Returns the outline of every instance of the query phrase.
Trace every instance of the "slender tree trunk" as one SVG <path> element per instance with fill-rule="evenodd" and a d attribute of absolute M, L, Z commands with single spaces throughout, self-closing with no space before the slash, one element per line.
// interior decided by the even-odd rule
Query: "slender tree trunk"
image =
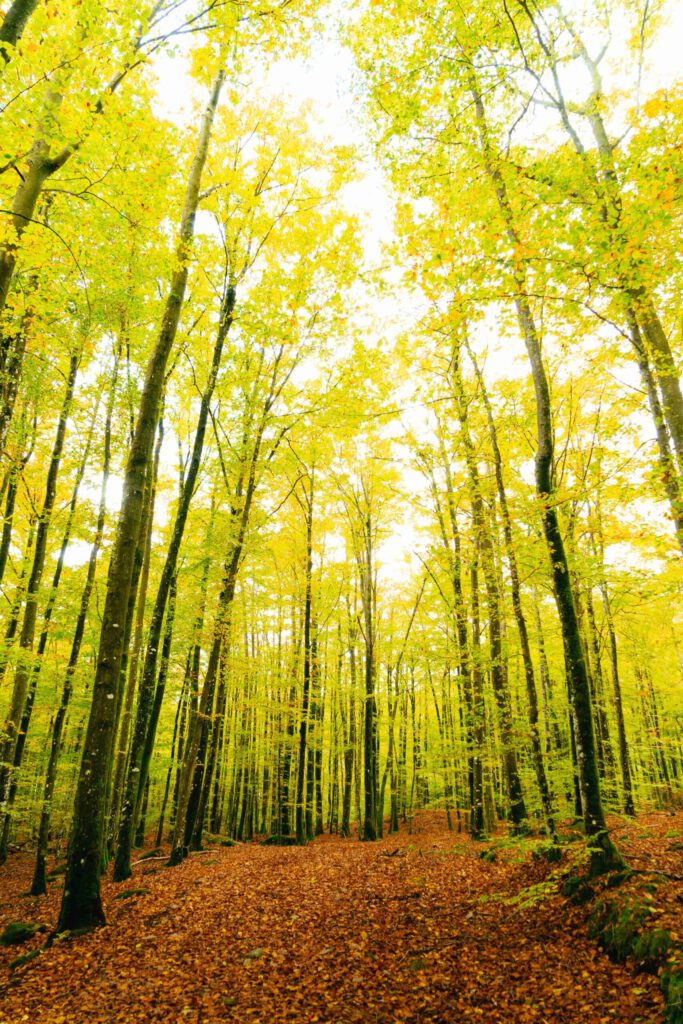
<path fill-rule="evenodd" d="M 194 780 L 198 754 L 203 733 L 202 723 L 208 720 L 213 706 L 216 682 L 223 646 L 230 633 L 232 609 L 248 520 L 255 487 L 255 461 L 258 457 L 258 444 L 254 452 L 243 508 L 235 507 L 234 514 L 237 521 L 230 533 L 234 538 L 225 565 L 223 580 L 214 627 L 211 649 L 198 709 L 190 718 L 183 759 L 174 832 L 174 843 L 169 862 L 170 867 L 179 864 L 188 853 L 186 841 L 187 821 Z M 241 484 L 237 490 L 241 495 Z"/>
<path fill-rule="evenodd" d="M 187 282 L 189 258 L 203 170 L 207 155 L 212 125 L 224 76 L 222 69 L 214 82 L 210 100 L 203 117 L 197 148 L 190 172 L 181 224 L 180 239 L 159 335 L 149 363 L 125 475 L 121 511 L 111 559 L 91 709 L 75 801 L 64 893 L 57 931 L 105 924 L 100 894 L 99 869 L 104 840 L 108 773 L 117 725 L 115 709 L 122 653 L 122 629 L 125 619 L 142 511 L 145 478 L 149 467 L 168 357 L 175 338 Z"/>
<path fill-rule="evenodd" d="M 33 665 L 30 671 L 30 677 L 16 745 L 14 752 L 12 776 L 0 841 L 0 864 L 6 860 L 11 818 L 11 811 L 17 791 L 18 775 L 22 762 L 26 739 L 32 715 L 36 692 L 43 664 L 43 659 L 49 636 L 50 626 L 63 570 L 66 551 L 70 541 L 79 493 L 90 455 L 93 435 L 98 409 L 96 405 L 87 439 L 84 453 L 75 479 L 66 522 L 49 595 L 43 617 L 43 624 Z"/>
<path fill-rule="evenodd" d="M 33 517 L 31 517 L 19 575 L 14 592 L 8 621 L 6 626 L 1 653 L 0 664 L 0 684 L 4 683 L 5 674 L 19 626 L 22 608 L 26 591 L 26 581 L 35 539 L 35 527 Z"/>
<path fill-rule="evenodd" d="M 507 685 L 502 642 L 502 626 L 500 593 L 496 577 L 492 538 L 483 503 L 481 484 L 474 447 L 469 428 L 467 405 L 460 363 L 460 348 L 456 345 L 452 354 L 451 369 L 461 436 L 468 472 L 474 526 L 480 551 L 488 608 L 491 682 L 498 711 L 502 744 L 506 794 L 509 806 L 509 814 L 513 829 L 518 828 L 527 816 L 515 751 L 512 740 L 512 729 L 509 694 Z"/>
<path fill-rule="evenodd" d="M 175 713 L 170 756 L 167 772 L 155 843 L 156 847 L 160 847 L 163 840 L 163 832 L 165 817 L 170 791 L 171 780 L 173 775 L 177 748 L 179 751 L 182 734 L 182 713 L 186 696 L 186 685 L 189 674 L 189 656 L 185 676 Z"/>
<path fill-rule="evenodd" d="M 202 848 L 202 841 L 214 774 L 216 770 L 218 754 L 222 732 L 222 723 L 225 717 L 226 693 L 225 673 L 226 673 L 225 658 L 223 660 L 219 674 L 219 683 L 213 719 L 210 729 L 210 741 L 193 830 L 191 848 L 198 850 Z"/>
<path fill-rule="evenodd" d="M 471 673 L 471 695 L 472 743 L 470 777 L 470 832 L 473 839 L 480 840 L 485 838 L 487 830 L 484 802 L 484 773 L 483 756 L 485 740 L 485 711 L 480 642 L 479 587 L 479 552 L 477 548 L 473 554 L 470 566 L 472 650 Z"/>
<path fill-rule="evenodd" d="M 532 758 L 541 800 L 544 818 L 550 834 L 556 839 L 553 806 L 553 797 L 546 774 L 539 728 L 538 694 L 526 620 L 522 605 L 520 580 L 512 530 L 512 524 L 503 475 L 503 466 L 495 421 L 482 374 L 472 352 L 470 352 L 486 412 L 490 438 L 494 459 L 495 476 L 503 526 L 503 531 L 510 576 L 512 603 L 519 636 L 525 678 L 532 749 Z"/>
<path fill-rule="evenodd" d="M 307 752 L 310 761 L 311 753 L 307 745 L 307 740 L 310 723 L 310 707 L 312 664 L 312 545 L 314 477 L 309 475 L 309 491 L 305 496 L 303 505 L 306 516 L 306 548 L 303 653 L 303 683 L 299 739 L 295 821 L 296 837 L 298 845 L 305 845 L 307 840 L 306 815 L 306 766 Z"/>
<path fill-rule="evenodd" d="M 0 539 L 0 585 L 3 581 L 10 548 L 16 500 L 19 484 L 24 471 L 32 454 L 35 440 L 36 428 L 36 421 L 34 420 L 31 439 L 24 448 L 25 437 L 21 437 L 22 447 L 21 454 L 12 461 L 8 476 L 2 532 Z"/>
<path fill-rule="evenodd" d="M 317 629 L 315 621 L 311 622 L 311 674 L 310 683 L 311 691 L 308 742 L 308 754 L 306 770 L 305 832 L 307 840 L 313 840 L 315 833 L 314 821 L 316 814 L 316 789 L 315 785 L 316 769 L 316 760 L 321 740 L 319 729 L 320 711 L 319 668 L 317 661 Z"/>
<path fill-rule="evenodd" d="M 168 550 L 157 592 L 149 628 L 129 764 L 126 792 L 123 803 L 114 868 L 114 878 L 118 881 L 128 878 L 131 873 L 132 838 L 135 827 L 135 808 L 146 783 L 147 773 L 142 761 L 145 744 L 153 744 L 154 734 L 148 739 L 153 704 L 155 697 L 156 664 L 164 616 L 172 582 L 174 577 L 188 514 L 195 490 L 202 457 L 210 406 L 220 366 L 223 348 L 233 319 L 236 295 L 234 286 L 229 284 L 222 302 L 219 324 L 208 381 L 202 396 L 191 457 L 183 483 Z"/>
<path fill-rule="evenodd" d="M 35 314 L 33 298 L 38 288 L 38 275 L 32 275 L 28 286 L 29 300 L 21 318 L 18 330 L 13 335 L 7 332 L 0 334 L 0 452 L 4 452 L 14 412 L 16 399 L 21 381 L 25 353 Z"/>
<path fill-rule="evenodd" d="M 541 343 L 526 290 L 527 269 L 515 224 L 505 182 L 493 152 L 486 123 L 483 103 L 474 70 L 470 68 L 470 84 L 485 169 L 494 189 L 506 235 L 515 250 L 513 270 L 517 316 L 527 349 L 536 398 L 537 449 L 535 461 L 536 491 L 539 502 L 542 526 L 550 560 L 555 597 L 563 635 L 577 751 L 583 820 L 591 855 L 591 872 L 599 873 L 621 864 L 621 859 L 608 836 L 602 806 L 596 756 L 589 683 L 585 654 L 583 650 L 565 550 L 553 493 L 553 462 L 554 456 L 550 392 L 542 355 Z"/>
<path fill-rule="evenodd" d="M 0 748 L 0 809 L 4 814 L 9 796 L 10 770 L 9 765 L 13 765 L 20 732 L 20 725 L 26 700 L 31 672 L 29 658 L 33 646 L 37 616 L 39 590 L 46 560 L 48 536 L 56 497 L 58 476 L 81 352 L 76 351 L 71 356 L 65 394 L 60 414 L 46 482 L 45 497 L 38 521 L 33 561 L 26 592 L 26 602 L 19 640 L 20 653 L 15 673 L 9 711 L 4 725 L 2 744 Z"/>
<path fill-rule="evenodd" d="M 115 358 L 104 430 L 102 479 L 97 522 L 88 564 L 86 579 L 83 590 L 60 702 L 53 724 L 48 763 L 46 773 L 37 846 L 36 862 L 31 889 L 31 895 L 43 895 L 46 891 L 46 866 L 53 795 L 64 727 L 73 689 L 73 681 L 79 658 L 86 625 L 88 609 L 94 584 L 98 557 L 102 542 L 106 518 L 106 497 L 111 457 L 111 425 L 118 373 L 120 349 L 117 349 Z"/>
<path fill-rule="evenodd" d="M 613 617 L 606 584 L 603 582 L 600 589 L 608 632 L 610 649 L 610 663 L 619 746 L 624 806 L 624 813 L 630 816 L 635 816 L 635 809 L 628 744 L 627 740 L 618 659 L 618 651 Z"/>
<path fill-rule="evenodd" d="M 637 358 L 641 377 L 648 399 L 650 410 L 655 428 L 658 448 L 658 457 L 663 487 L 668 499 L 673 523 L 679 547 L 683 553 L 683 498 L 681 494 L 680 477 L 672 452 L 665 418 L 657 389 L 635 314 L 630 314 L 629 318 L 630 336 Z"/>
<path fill-rule="evenodd" d="M 143 639 L 145 612 L 148 588 L 159 465 L 164 432 L 163 421 L 160 415 L 152 469 L 146 482 L 139 536 L 129 595 L 127 631 L 124 640 L 124 653 L 122 658 L 121 687 L 123 694 L 119 722 L 111 801 L 108 848 L 113 847 L 113 839 L 118 827 L 124 798 L 124 785 L 132 769 L 132 756 L 129 749 L 130 728 L 137 687 L 138 668 Z M 116 875 L 116 864 L 114 870 L 114 879 L 119 880 Z"/>
<path fill-rule="evenodd" d="M 344 751 L 343 755 L 344 773 L 344 780 L 342 804 L 341 836 L 350 837 L 350 825 L 355 761 L 357 740 L 356 735 L 355 689 L 356 685 L 356 634 L 350 604 L 347 598 L 347 614 L 348 630 L 347 647 L 349 659 L 349 705 L 347 715 L 344 715 L 343 704 L 343 697 L 340 691 L 340 706 L 344 735 Z M 341 643 L 341 634 L 338 641 Z"/>

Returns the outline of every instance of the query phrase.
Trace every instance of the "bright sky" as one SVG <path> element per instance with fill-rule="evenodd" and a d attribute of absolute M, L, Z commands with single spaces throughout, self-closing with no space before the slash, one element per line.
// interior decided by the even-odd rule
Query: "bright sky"
<path fill-rule="evenodd" d="M 367 263 L 376 265 L 382 262 L 382 245 L 391 241 L 393 228 L 391 197 L 382 173 L 369 151 L 363 121 L 362 107 L 354 88 L 354 59 L 331 30 L 312 47 L 309 56 L 280 60 L 255 73 L 255 86 L 266 96 L 282 97 L 294 111 L 305 104 L 311 109 L 313 125 L 318 124 L 320 132 L 340 144 L 357 146 L 361 154 L 357 181 L 346 189 L 346 199 L 353 212 L 361 216 L 367 225 L 365 239 Z M 683 2 L 670 0 L 665 5 L 667 15 L 649 52 L 642 79 L 642 99 L 656 90 L 671 85 L 680 75 L 680 49 L 683 38 Z M 160 113 L 179 121 L 186 121 L 191 115 L 192 98 L 202 101 L 201 95 L 193 95 L 191 81 L 183 71 L 183 57 L 161 57 L 158 62 Z M 629 30 L 625 18 L 614 22 L 609 54 L 601 68 L 606 89 L 623 88 L 633 97 L 638 70 L 623 56 Z M 406 562 L 415 546 L 415 534 L 406 520 L 384 544 L 383 559 L 389 576 L 396 578 L 404 575 Z M 415 317 L 415 301 L 412 295 L 403 310 L 392 300 L 383 307 L 375 305 L 372 311 L 377 333 L 396 333 L 407 317 Z M 509 355 L 500 358 L 498 352 L 494 362 L 501 373 L 524 371 L 521 362 L 514 371 Z M 549 114 L 539 110 L 536 126 L 529 126 L 531 135 L 544 133 Z M 405 484 L 416 491 L 421 479 L 415 471 L 407 470 Z M 585 0 L 570 0 L 570 11 L 579 18 Z M 592 54 L 599 50 L 604 40 L 587 40 Z M 568 86 L 583 92 L 584 86 L 578 75 Z M 408 425 L 415 426 L 420 413 L 406 413 Z"/>

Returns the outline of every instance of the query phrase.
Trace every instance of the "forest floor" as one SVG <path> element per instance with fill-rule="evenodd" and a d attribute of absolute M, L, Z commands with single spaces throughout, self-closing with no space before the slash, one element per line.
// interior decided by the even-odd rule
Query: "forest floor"
<path fill-rule="evenodd" d="M 581 847 L 568 843 L 561 865 L 533 859 L 534 840 L 514 844 L 498 836 L 495 861 L 481 860 L 482 845 L 446 828 L 443 814 L 424 813 L 407 829 L 373 844 L 322 836 L 305 848 L 284 848 L 248 843 L 228 848 L 216 846 L 169 870 L 162 860 L 137 862 L 131 882 L 103 885 L 108 926 L 85 936 L 57 941 L 24 966 L 8 969 L 18 954 L 43 944 L 44 933 L 22 946 L 0 947 L 0 1024 L 142 1024 L 159 1021 L 191 1024 L 277 1022 L 356 1024 L 419 1022 L 502 1024 L 660 1024 L 663 1005 L 657 977 L 611 962 L 586 935 L 587 907 L 572 905 L 558 891 L 558 878 Z M 633 868 L 681 873 L 683 814 L 644 814 L 635 822 L 612 819 L 613 834 Z M 53 882 L 47 897 L 26 898 L 33 862 L 19 853 L 0 872 L 0 929 L 9 921 L 32 921 L 54 926 L 62 881 Z M 656 909 L 671 928 L 683 914 L 683 891 L 679 882 L 666 880 L 662 906 Z M 134 888 L 142 892 L 116 899 Z"/>

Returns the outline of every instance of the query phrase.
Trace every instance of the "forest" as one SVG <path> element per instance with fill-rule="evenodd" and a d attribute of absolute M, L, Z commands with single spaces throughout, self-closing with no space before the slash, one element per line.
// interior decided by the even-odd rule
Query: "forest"
<path fill-rule="evenodd" d="M 683 1024 L 683 335 L 683 80 L 677 48 L 683 17 L 671 0 L 122 0 L 3 0 L 0 20 L 0 1024 L 256 1021 Z"/>

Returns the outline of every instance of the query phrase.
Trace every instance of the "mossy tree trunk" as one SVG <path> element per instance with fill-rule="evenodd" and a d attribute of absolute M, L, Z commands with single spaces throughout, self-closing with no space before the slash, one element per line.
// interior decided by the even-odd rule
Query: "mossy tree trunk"
<path fill-rule="evenodd" d="M 574 725 L 583 820 L 590 851 L 592 872 L 600 873 L 623 863 L 608 835 L 602 807 L 593 725 L 589 680 L 563 538 L 559 522 L 553 487 L 554 453 L 551 400 L 540 340 L 526 288 L 527 266 L 504 179 L 490 139 L 481 92 L 474 70 L 471 65 L 468 74 L 484 168 L 494 190 L 506 237 L 513 248 L 512 272 L 517 316 L 528 354 L 536 401 L 537 447 L 535 461 L 536 490 L 543 532 L 550 561 L 554 593 L 563 636 L 572 714 Z"/>
<path fill-rule="evenodd" d="M 115 353 L 111 384 L 104 425 L 102 477 L 97 520 L 82 594 L 59 706 L 53 723 L 38 834 L 36 861 L 31 888 L 31 895 L 43 895 L 46 891 L 46 865 L 54 788 L 64 728 L 73 690 L 73 680 L 79 660 L 85 629 L 90 600 L 94 584 L 99 553 L 102 543 L 106 518 L 106 498 L 111 458 L 111 430 L 121 348 L 118 344 Z"/>
<path fill-rule="evenodd" d="M 191 456 L 182 487 L 169 544 L 149 626 L 134 729 L 114 867 L 114 878 L 118 881 L 128 878 L 131 873 L 132 838 L 136 824 L 136 813 L 148 774 L 149 758 L 143 756 L 147 747 L 151 756 L 156 725 L 150 730 L 155 694 L 158 690 L 156 683 L 156 669 L 164 618 L 192 499 L 195 493 L 202 457 L 210 407 L 219 371 L 224 344 L 233 320 L 236 292 L 231 283 L 226 289 L 223 298 L 209 376 L 202 395 Z"/>
<path fill-rule="evenodd" d="M 139 406 L 134 435 L 126 467 L 121 508 L 110 564 L 91 707 L 77 787 L 69 847 L 64 891 L 57 930 L 99 926 L 105 923 L 100 893 L 99 873 L 105 834 L 108 779 L 117 724 L 116 711 L 123 646 L 123 631 L 143 508 L 145 481 L 149 471 L 167 362 L 175 338 L 186 289 L 195 217 L 199 199 L 202 174 L 207 157 L 212 126 L 224 77 L 222 69 L 214 80 L 209 101 L 204 113 L 186 191 L 178 245 L 160 330 L 148 366 Z"/>
<path fill-rule="evenodd" d="M 539 726 L 539 705 L 536 678 L 530 646 L 527 624 L 522 604 L 520 577 L 512 529 L 512 523 L 503 474 L 503 464 L 493 412 L 482 374 L 473 353 L 467 348 L 473 363 L 486 413 L 493 456 L 495 476 L 502 521 L 506 555 L 510 573 L 510 585 L 513 609 L 519 637 L 525 679 L 532 750 L 532 758 L 544 816 L 547 827 L 552 836 L 556 838 L 553 804 L 554 800 L 546 772 Z"/>

